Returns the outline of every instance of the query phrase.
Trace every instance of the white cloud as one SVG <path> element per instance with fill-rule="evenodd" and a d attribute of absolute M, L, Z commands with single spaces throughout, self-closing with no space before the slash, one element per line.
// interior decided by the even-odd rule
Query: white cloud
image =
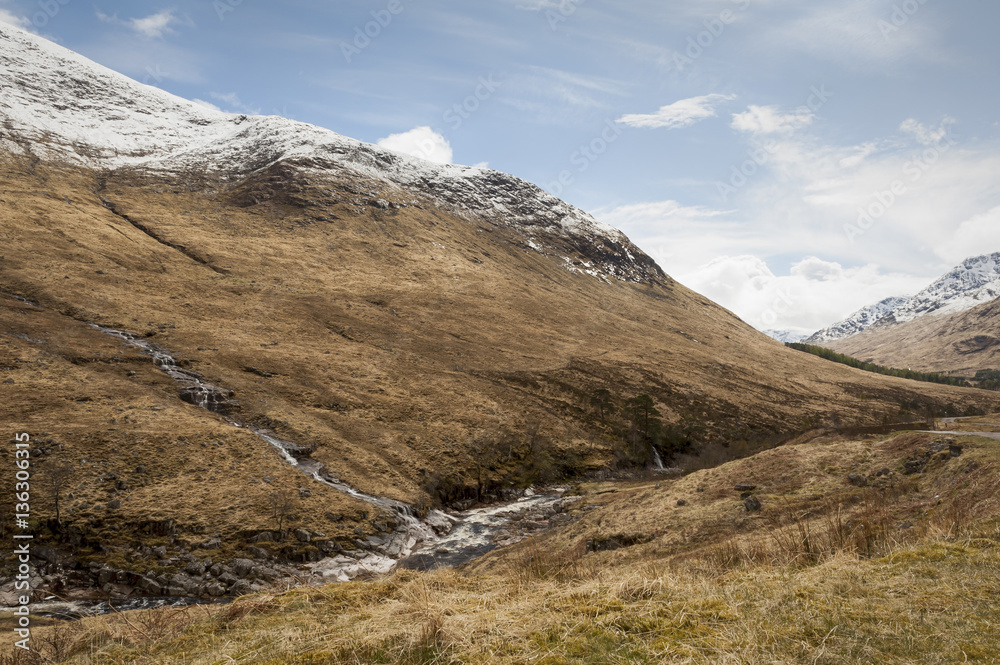
<path fill-rule="evenodd" d="M 900 126 L 901 131 L 911 134 L 916 138 L 918 142 L 924 145 L 934 145 L 940 143 L 949 134 L 950 128 L 956 122 L 953 118 L 946 116 L 942 121 L 937 129 L 932 129 L 916 120 L 911 118 L 904 121 Z"/>
<path fill-rule="evenodd" d="M 905 122 L 902 131 L 848 146 L 824 144 L 808 132 L 771 135 L 768 161 L 736 188 L 721 210 L 708 205 L 686 206 L 674 201 L 630 205 L 592 212 L 599 218 L 620 228 L 671 275 L 731 309 L 759 328 L 820 329 L 883 297 L 915 293 L 966 258 L 1000 250 L 1000 194 L 994 176 L 1000 169 L 1000 141 L 962 144 L 945 131 L 953 122 L 947 117 L 940 125 Z M 858 220 L 861 209 L 879 212 L 861 235 L 851 238 L 844 229 Z M 770 269 L 781 256 L 782 275 Z M 803 257 L 792 265 L 786 263 L 788 256 Z"/>
<path fill-rule="evenodd" d="M 447 139 L 427 126 L 421 126 L 406 132 L 392 135 L 378 140 L 377 144 L 382 147 L 432 162 L 443 164 L 450 164 L 453 160 L 453 151 Z"/>
<path fill-rule="evenodd" d="M 791 20 L 778 22 L 755 33 L 760 47 L 774 50 L 779 57 L 785 58 L 797 51 L 858 69 L 875 71 L 905 60 L 920 59 L 942 62 L 950 58 L 939 46 L 938 32 L 933 28 L 944 21 L 935 21 L 931 14 L 934 10 L 921 3 L 919 13 L 913 16 L 899 29 L 886 32 L 883 27 L 889 24 L 898 0 L 831 0 L 824 3 L 813 3 L 804 8 L 801 16 Z"/>
<path fill-rule="evenodd" d="M 787 133 L 810 125 L 815 117 L 814 113 L 807 108 L 799 109 L 792 113 L 782 114 L 777 107 L 750 105 L 746 112 L 734 114 L 731 127 L 738 131 L 755 134 Z"/>
<path fill-rule="evenodd" d="M 681 282 L 731 310 L 748 323 L 760 329 L 788 329 L 813 332 L 842 319 L 861 308 L 886 297 L 914 293 L 927 285 L 927 279 L 896 273 L 884 273 L 877 265 L 871 264 L 854 268 L 844 268 L 840 264 L 813 257 L 806 257 L 791 266 L 788 275 L 776 275 L 764 260 L 752 255 L 720 256 L 691 273 L 677 276 Z"/>
<path fill-rule="evenodd" d="M 117 15 L 108 15 L 96 10 L 96 17 L 103 22 L 128 27 L 144 37 L 151 38 L 160 38 L 165 34 L 174 32 L 170 26 L 174 24 L 190 24 L 190 19 L 181 20 L 174 15 L 174 9 L 166 9 L 143 18 L 132 18 L 125 20 L 119 19 Z"/>
<path fill-rule="evenodd" d="M 960 223 L 953 235 L 939 248 L 938 253 L 953 260 L 956 264 L 966 258 L 993 252 L 1000 251 L 1000 205 Z"/>
<path fill-rule="evenodd" d="M 0 22 L 15 26 L 27 30 L 31 30 L 31 22 L 25 17 L 18 16 L 14 14 L 9 10 L 0 7 Z"/>
<path fill-rule="evenodd" d="M 713 93 L 712 94 L 681 100 L 660 108 L 657 112 L 650 114 L 630 114 L 620 117 L 616 122 L 637 128 L 660 128 L 675 129 L 689 126 L 698 121 L 717 116 L 715 108 L 719 103 L 735 99 L 736 95 L 726 95 Z"/>
<path fill-rule="evenodd" d="M 218 106 L 207 101 L 195 98 L 195 99 L 190 100 L 194 103 L 205 108 L 216 111 L 222 111 Z"/>
<path fill-rule="evenodd" d="M 210 95 L 215 100 L 225 103 L 231 111 L 245 113 L 251 115 L 258 115 L 262 112 L 259 108 L 250 106 L 242 102 L 237 93 L 223 93 L 211 92 Z"/>

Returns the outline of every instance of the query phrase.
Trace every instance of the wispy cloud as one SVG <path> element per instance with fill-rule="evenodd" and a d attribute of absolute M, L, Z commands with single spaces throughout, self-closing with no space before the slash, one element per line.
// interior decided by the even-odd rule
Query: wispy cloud
<path fill-rule="evenodd" d="M 4 23 L 24 29 L 30 30 L 31 26 L 30 21 L 24 17 L 16 15 L 14 13 L 7 9 L 0 7 L 0 23 Z"/>
<path fill-rule="evenodd" d="M 947 116 L 942 121 L 938 128 L 934 129 L 927 126 L 912 118 L 906 120 L 901 124 L 900 129 L 904 132 L 913 135 L 921 145 L 934 145 L 940 143 L 949 133 L 950 127 L 956 123 L 955 119 Z"/>
<path fill-rule="evenodd" d="M 676 129 L 689 126 L 701 120 L 717 116 L 716 107 L 723 102 L 735 99 L 736 95 L 726 95 L 713 93 L 712 94 L 681 100 L 660 108 L 657 112 L 650 114 L 630 114 L 620 117 L 616 122 L 637 128 L 659 128 Z"/>
<path fill-rule="evenodd" d="M 251 115 L 257 115 L 261 112 L 260 108 L 250 106 L 242 102 L 238 95 L 234 92 L 226 93 L 211 92 L 210 95 L 213 99 L 225 103 L 229 109 Z"/>
<path fill-rule="evenodd" d="M 800 109 L 790 113 L 782 113 L 776 106 L 762 106 L 750 105 L 747 111 L 733 115 L 732 128 L 742 132 L 754 134 L 763 134 L 786 133 L 808 126 L 814 121 L 815 114 L 808 109 Z"/>
<path fill-rule="evenodd" d="M 96 15 L 99 20 L 106 23 L 124 26 L 147 38 L 161 38 L 166 34 L 174 32 L 170 26 L 177 24 L 192 25 L 191 21 L 188 17 L 182 18 L 175 16 L 175 9 L 169 8 L 145 17 L 139 18 L 120 19 L 117 14 L 111 15 L 104 14 L 101 10 L 96 10 Z"/>
<path fill-rule="evenodd" d="M 790 50 L 807 53 L 815 57 L 864 70 L 886 66 L 902 59 L 917 58 L 940 62 L 946 58 L 940 47 L 937 28 L 942 22 L 933 20 L 932 9 L 921 3 L 919 11 L 897 28 L 892 21 L 894 12 L 899 4 L 893 0 L 835 0 L 826 3 L 811 5 L 798 17 L 775 23 L 768 29 L 758 31 L 755 36 L 761 48 L 778 48 L 782 57 L 787 57 Z"/>

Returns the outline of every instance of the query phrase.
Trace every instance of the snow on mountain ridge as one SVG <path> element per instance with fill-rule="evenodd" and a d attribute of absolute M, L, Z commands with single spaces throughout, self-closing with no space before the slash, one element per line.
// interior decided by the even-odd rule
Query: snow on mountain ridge
<path fill-rule="evenodd" d="M 961 312 L 1000 297 L 1000 252 L 968 259 L 892 312 L 892 322 L 904 323 L 926 315 L 939 316 Z"/>
<path fill-rule="evenodd" d="M 847 318 L 833 325 L 823 329 L 806 338 L 802 341 L 807 344 L 819 344 L 839 340 L 859 333 L 869 328 L 896 309 L 909 301 L 907 297 L 890 297 L 872 305 L 867 306 L 855 312 Z"/>
<path fill-rule="evenodd" d="M 763 333 L 776 340 L 783 343 L 794 343 L 801 342 L 808 334 L 791 330 L 777 330 L 771 329 L 769 330 L 762 330 Z"/>
<path fill-rule="evenodd" d="M 485 168 L 436 164 L 349 138 L 327 129 L 276 116 L 251 116 L 217 111 L 128 78 L 63 47 L 11 25 L 0 24 L 0 150 L 99 169 L 134 168 L 173 173 L 197 172 L 245 175 L 286 159 L 330 170 L 345 170 L 395 188 L 418 189 L 458 213 L 482 215 L 519 230 L 529 246 L 542 253 L 560 254 L 548 248 L 543 237 L 553 235 L 572 245 L 582 244 L 602 258 L 596 272 L 625 281 L 661 280 L 667 278 L 654 262 L 637 250 L 621 231 L 515 177 Z"/>
<path fill-rule="evenodd" d="M 982 304 L 1000 298 L 1000 252 L 969 258 L 916 295 L 910 298 L 890 298 L 859 310 L 846 319 L 815 333 L 804 341 L 809 344 L 820 344 L 847 338 L 872 328 L 882 328 L 911 321 L 924 316 L 941 316 L 963 312 Z"/>

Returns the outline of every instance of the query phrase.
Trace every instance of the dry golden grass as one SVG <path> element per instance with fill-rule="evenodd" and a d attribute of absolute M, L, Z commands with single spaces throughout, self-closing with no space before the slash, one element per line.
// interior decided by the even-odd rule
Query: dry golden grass
<path fill-rule="evenodd" d="M 1000 332 L 999 325 L 1000 302 L 990 301 L 967 311 L 941 316 L 925 316 L 906 323 L 869 331 L 827 345 L 839 352 L 867 361 L 898 368 L 910 368 L 916 371 L 952 373 L 972 378 L 978 370 L 1000 368 Z"/>
<path fill-rule="evenodd" d="M 692 519 L 689 540 L 701 545 L 673 551 L 648 544 L 598 553 L 567 545 L 566 532 L 584 526 L 583 538 L 599 537 L 601 523 L 628 512 L 632 525 L 658 523 L 661 510 L 635 485 L 569 527 L 495 553 L 474 567 L 425 573 L 399 572 L 382 579 L 240 598 L 228 607 L 143 612 L 84 620 L 65 641 L 73 655 L 57 662 L 85 664 L 166 663 L 489 663 L 676 663 L 789 664 L 997 662 L 1000 579 L 1000 444 L 969 436 L 962 456 L 926 469 L 917 484 L 874 493 L 840 484 L 821 485 L 826 497 L 806 514 L 788 510 L 772 495 L 756 522 L 726 530 Z M 781 472 L 805 476 L 804 486 L 814 485 L 805 472 L 829 463 L 829 450 L 805 443 L 798 451 L 773 451 L 687 476 L 672 488 L 691 480 L 730 504 L 739 502 L 729 486 L 732 478 Z M 926 446 L 931 438 L 908 434 L 845 444 L 849 462 L 860 449 L 868 455 L 859 465 L 902 459 Z M 586 494 L 592 506 L 612 495 Z M 904 518 L 914 524 L 903 533 L 894 526 Z M 868 527 L 846 527 L 848 520 Z"/>

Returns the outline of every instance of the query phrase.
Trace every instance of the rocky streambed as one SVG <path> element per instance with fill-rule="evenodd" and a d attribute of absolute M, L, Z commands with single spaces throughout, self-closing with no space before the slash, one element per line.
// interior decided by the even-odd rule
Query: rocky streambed
<path fill-rule="evenodd" d="M 303 447 L 279 438 L 271 431 L 245 426 L 230 415 L 238 407 L 232 391 L 211 383 L 198 373 L 181 367 L 169 351 L 134 334 L 91 324 L 94 328 L 143 351 L 164 372 L 180 384 L 180 399 L 222 415 L 231 425 L 249 430 L 278 451 L 287 462 L 315 480 L 374 506 L 383 515 L 381 532 L 370 536 L 358 529 L 351 543 L 327 538 L 325 534 L 298 529 L 287 535 L 263 532 L 247 535 L 243 550 L 247 556 L 228 560 L 211 556 L 223 543 L 215 537 L 196 544 L 177 539 L 171 547 L 138 547 L 125 552 L 126 559 L 150 562 L 145 574 L 95 562 L 82 566 L 72 556 L 49 546 L 34 548 L 35 575 L 31 580 L 39 611 L 71 618 L 91 614 L 168 605 L 211 602 L 272 588 L 343 581 L 391 572 L 394 568 L 424 569 L 461 564 L 572 519 L 566 512 L 577 499 L 563 496 L 567 488 L 552 488 L 542 491 L 527 490 L 524 495 L 506 503 L 460 511 L 433 510 L 420 517 L 410 505 L 387 498 L 368 495 L 331 476 Z M 14 605 L 13 581 L 0 586 L 0 605 Z M 288 551 L 307 550 L 304 561 L 289 561 Z M 86 534 L 70 534 L 71 542 L 86 539 Z M 163 524 L 164 536 L 173 525 Z"/>
<path fill-rule="evenodd" d="M 278 588 L 329 583 L 386 574 L 398 568 L 421 569 L 462 565 L 499 547 L 510 545 L 574 519 L 568 512 L 580 497 L 562 497 L 566 488 L 551 488 L 544 493 L 530 494 L 514 502 L 459 511 L 437 511 L 435 517 L 421 521 L 433 534 L 411 546 L 412 532 L 404 526 L 376 536 L 358 537 L 348 548 L 319 534 L 300 529 L 286 536 L 291 543 L 313 543 L 321 553 L 312 561 L 288 563 L 272 552 L 281 545 L 272 533 L 260 532 L 244 547 L 249 557 L 215 561 L 211 553 L 222 545 L 217 538 L 194 544 L 180 542 L 174 547 L 140 548 L 130 555 L 150 561 L 150 569 L 143 574 L 93 562 L 84 567 L 52 547 L 35 548 L 36 572 L 30 582 L 36 598 L 34 613 L 70 619 L 112 612 L 165 606 L 224 602 L 236 596 Z M 0 604 L 14 606 L 13 581 L 0 587 Z M 154 572 L 154 568 L 168 568 L 178 571 L 170 574 Z"/>

